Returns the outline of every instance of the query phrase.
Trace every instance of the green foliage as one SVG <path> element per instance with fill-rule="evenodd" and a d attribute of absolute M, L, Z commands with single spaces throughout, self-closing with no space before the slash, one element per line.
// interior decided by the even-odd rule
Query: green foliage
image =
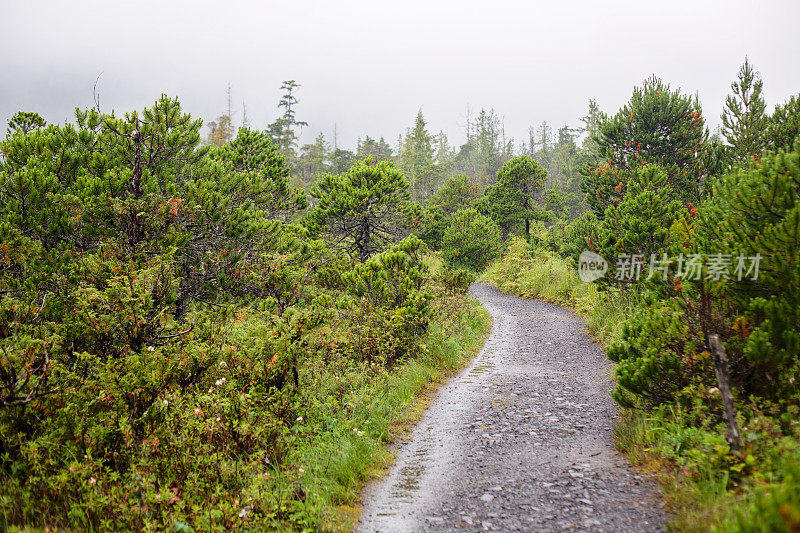
<path fill-rule="evenodd" d="M 456 268 L 446 265 L 441 271 L 438 276 L 441 282 L 447 290 L 453 292 L 466 293 L 469 289 L 470 285 L 475 281 L 476 277 L 473 273 L 468 270 L 460 268 Z"/>
<path fill-rule="evenodd" d="M 420 253 L 424 244 L 420 239 L 412 236 L 361 264 L 357 264 L 351 272 L 345 273 L 342 277 L 350 295 L 357 299 L 352 305 L 357 311 L 362 320 L 363 327 L 358 337 L 364 348 L 354 352 L 363 359 L 390 367 L 414 352 L 420 337 L 427 331 L 429 319 L 429 303 L 432 295 L 422 289 L 424 280 Z"/>
<path fill-rule="evenodd" d="M 728 143 L 731 154 L 730 158 L 733 162 L 746 165 L 755 157 L 759 156 L 765 145 L 765 135 L 769 117 L 766 113 L 766 105 L 761 94 L 763 83 L 758 72 L 754 71 L 747 57 L 738 74 L 738 80 L 730 84 L 733 94 L 726 97 L 725 108 L 721 117 L 722 121 L 722 133 Z"/>
<path fill-rule="evenodd" d="M 766 488 L 758 488 L 754 498 L 741 509 L 736 510 L 734 516 L 724 523 L 724 530 L 733 532 L 750 533 L 768 533 L 776 532 L 789 533 L 800 529 L 800 457 L 796 453 L 782 459 L 784 473 L 782 483 Z"/>
<path fill-rule="evenodd" d="M 448 179 L 426 203 L 428 206 L 440 208 L 447 216 L 451 216 L 458 210 L 471 207 L 473 202 L 480 197 L 480 185 L 464 174 L 459 174 Z"/>
<path fill-rule="evenodd" d="M 357 159 L 363 159 L 370 157 L 376 161 L 390 160 L 392 157 L 392 149 L 382 136 L 378 141 L 368 136 L 362 141 L 359 138 L 356 154 Z"/>
<path fill-rule="evenodd" d="M 504 236 L 508 235 L 512 227 L 524 221 L 526 236 L 530 230 L 530 221 L 545 218 L 545 214 L 535 206 L 535 199 L 542 190 L 547 173 L 536 161 L 527 156 L 518 156 L 506 162 L 497 173 L 497 183 L 488 187 L 485 191 L 484 196 L 475 202 L 476 209 L 493 219 L 503 232 Z"/>
<path fill-rule="evenodd" d="M 47 123 L 38 113 L 32 112 L 27 112 L 19 111 L 9 120 L 7 128 L 7 135 L 10 136 L 16 133 L 26 134 L 31 131 L 44 127 Z"/>
<path fill-rule="evenodd" d="M 615 371 L 617 385 L 612 395 L 617 402 L 626 407 L 636 406 L 636 397 L 640 398 L 650 407 L 674 400 L 677 393 L 690 384 L 693 377 L 698 375 L 699 370 L 708 370 L 708 358 L 706 353 L 705 365 L 687 365 L 684 357 L 696 357 L 697 349 L 690 338 L 686 315 L 678 305 L 669 303 L 649 307 L 632 317 L 623 324 L 620 340 L 613 343 L 607 349 L 608 358 L 617 364 Z"/>
<path fill-rule="evenodd" d="M 413 200 L 421 200 L 433 195 L 438 177 L 438 171 L 434 159 L 434 138 L 427 132 L 426 123 L 420 108 L 416 117 L 413 129 L 409 129 L 402 140 L 398 156 L 398 167 L 402 170 L 409 180 L 411 196 Z"/>
<path fill-rule="evenodd" d="M 422 206 L 415 202 L 410 205 L 407 214 L 408 220 L 407 224 L 417 236 L 421 238 L 430 249 L 437 251 L 441 249 L 442 238 L 447 227 L 451 220 L 439 206 Z"/>
<path fill-rule="evenodd" d="M 256 498 L 264 463 L 279 466 L 286 452 L 285 432 L 293 420 L 289 383 L 297 384 L 297 367 L 308 330 L 319 322 L 318 312 L 289 309 L 300 297 L 286 297 L 302 270 L 280 258 L 307 260 L 310 250 L 273 218 L 287 216 L 305 205 L 305 198 L 287 186 L 285 162 L 262 135 L 246 130 L 223 148 L 199 149 L 201 122 L 183 114 L 177 101 L 163 96 L 151 109 L 121 117 L 78 110 L 76 124 L 17 131 L 3 142 L 0 199 L 0 417 L 1 507 L 10 523 L 82 529 L 165 529 L 185 524 L 194 528 L 241 527 L 254 506 L 262 509 L 259 520 L 277 519 L 268 496 Z M 241 309 L 255 298 L 272 314 L 251 314 Z"/>
<path fill-rule="evenodd" d="M 788 102 L 783 105 L 778 105 L 770 119 L 767 130 L 767 136 L 770 149 L 774 151 L 783 150 L 790 151 L 794 145 L 795 141 L 800 134 L 800 95 L 793 96 Z"/>
<path fill-rule="evenodd" d="M 274 145 L 288 158 L 293 158 L 295 154 L 294 151 L 297 145 L 297 129 L 309 125 L 305 122 L 296 120 L 296 115 L 294 107 L 298 102 L 295 94 L 301 85 L 294 80 L 287 80 L 282 83 L 281 88 L 284 93 L 281 97 L 277 107 L 283 109 L 283 114 L 267 127 L 267 132 Z"/>
<path fill-rule="evenodd" d="M 323 175 L 312 189 L 311 194 L 318 202 L 307 218 L 307 224 L 312 231 L 325 236 L 337 247 L 344 250 L 352 257 L 363 263 L 371 256 L 393 242 L 405 232 L 404 215 L 410 199 L 408 183 L 402 173 L 389 161 L 374 162 L 369 158 L 353 165 L 347 173 L 338 175 L 330 174 Z"/>
<path fill-rule="evenodd" d="M 666 185 L 672 190 L 676 198 L 684 200 L 696 200 L 699 194 L 700 180 L 704 172 L 702 161 L 707 135 L 699 103 L 687 96 L 682 95 L 679 90 L 674 91 L 655 76 L 645 80 L 642 87 L 635 88 L 631 99 L 617 114 L 600 124 L 596 140 L 601 160 L 598 164 L 591 165 L 585 175 L 582 187 L 587 194 L 587 202 L 599 218 L 603 216 L 607 207 L 620 201 L 627 183 L 636 168 L 648 164 L 660 165 L 667 173 Z"/>
<path fill-rule="evenodd" d="M 714 200 L 701 210 L 698 240 L 706 253 L 714 251 L 729 253 L 733 256 L 761 257 L 757 279 L 753 275 L 738 277 L 732 269 L 726 292 L 744 313 L 736 319 L 744 343 L 741 349 L 746 358 L 737 372 L 749 377 L 744 383 L 746 390 L 771 397 L 793 391 L 800 376 L 800 144 L 795 144 L 795 151 L 764 155 L 760 163 L 726 177 L 714 185 Z"/>
<path fill-rule="evenodd" d="M 305 194 L 289 185 L 289 171 L 285 157 L 271 141 L 265 133 L 244 128 L 240 128 L 235 138 L 221 147 L 213 149 L 210 153 L 211 159 L 230 166 L 224 172 L 228 183 L 225 192 L 235 205 L 253 205 L 265 211 L 271 219 L 288 219 L 298 211 L 305 209 L 309 205 Z"/>
<path fill-rule="evenodd" d="M 499 230 L 493 220 L 480 214 L 474 209 L 462 209 L 454 214 L 451 221 L 444 234 L 442 241 L 442 255 L 446 263 L 456 267 L 462 267 L 479 273 L 502 252 L 502 242 Z"/>
<path fill-rule="evenodd" d="M 627 277 L 637 258 L 646 264 L 649 260 L 652 253 L 659 255 L 664 252 L 669 235 L 669 229 L 673 223 L 680 206 L 679 202 L 669 200 L 666 193 L 667 174 L 659 167 L 654 165 L 647 165 L 636 170 L 628 183 L 628 188 L 618 204 L 609 206 L 598 229 L 598 247 L 601 255 L 613 265 L 605 280 L 623 283 L 636 281 L 634 276 Z M 619 258 L 625 258 L 622 265 L 615 264 Z"/>

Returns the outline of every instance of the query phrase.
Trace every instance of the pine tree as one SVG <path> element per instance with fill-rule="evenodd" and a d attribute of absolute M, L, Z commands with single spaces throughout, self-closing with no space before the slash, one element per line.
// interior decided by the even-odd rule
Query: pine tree
<path fill-rule="evenodd" d="M 480 187 L 478 183 L 464 174 L 459 174 L 449 178 L 444 184 L 428 201 L 428 205 L 440 207 L 447 216 L 450 216 L 460 209 L 469 208 L 476 199 L 480 197 Z"/>
<path fill-rule="evenodd" d="M 332 245 L 347 252 L 353 258 L 364 264 L 373 254 L 384 249 L 387 245 L 397 241 L 405 234 L 404 213 L 410 200 L 408 181 L 391 161 L 373 162 L 370 158 L 357 162 L 344 174 L 327 174 L 321 177 L 311 190 L 311 194 L 317 201 L 317 205 L 307 218 L 308 225 L 314 232 L 325 236 Z"/>
<path fill-rule="evenodd" d="M 481 214 L 473 208 L 458 210 L 453 216 L 442 237 L 442 256 L 447 265 L 458 268 L 465 268 L 475 272 L 480 272 L 492 261 L 500 255 L 502 248 L 502 242 L 497 224 L 491 218 Z"/>
<path fill-rule="evenodd" d="M 530 237 L 530 221 L 544 219 L 545 215 L 536 205 L 536 199 L 543 189 L 548 172 L 529 156 L 518 156 L 506 162 L 497 174 L 497 182 L 486 189 L 483 196 L 476 203 L 477 210 L 492 218 L 503 232 L 503 236 L 507 237 L 511 230 L 516 224 L 524 222 L 526 236 Z"/>
<path fill-rule="evenodd" d="M 7 135 L 11 136 L 16 133 L 26 134 L 31 131 L 45 127 L 47 124 L 43 117 L 41 117 L 37 112 L 28 112 L 18 111 L 9 121 L 7 127 Z"/>
<path fill-rule="evenodd" d="M 289 185 L 289 170 L 285 158 L 273 144 L 265 133 L 240 127 L 237 137 L 220 148 L 210 152 L 211 159 L 231 166 L 225 173 L 230 177 L 225 180 L 232 185 L 224 190 L 232 204 L 239 206 L 252 205 L 259 207 L 263 215 L 273 220 L 288 220 L 297 212 L 305 208 L 308 204 L 305 194 Z"/>
<path fill-rule="evenodd" d="M 637 267 L 641 275 L 641 280 L 645 278 L 648 261 L 653 253 L 658 256 L 665 251 L 669 236 L 669 231 L 681 207 L 680 203 L 670 198 L 666 191 L 668 177 L 665 171 L 656 165 L 647 165 L 636 170 L 628 182 L 628 186 L 619 203 L 608 207 L 598 230 L 598 240 L 599 252 L 610 263 L 611 269 L 603 281 L 623 285 L 629 285 L 638 282 Z"/>
<path fill-rule="evenodd" d="M 760 74 L 754 70 L 747 57 L 738 74 L 738 80 L 731 84 L 732 94 L 727 96 L 725 103 L 725 108 L 721 116 L 722 122 L 722 133 L 729 146 L 731 163 L 746 165 L 755 157 L 759 157 L 766 144 L 766 130 L 770 119 L 766 113 L 766 105 L 761 94 L 763 85 Z"/>
<path fill-rule="evenodd" d="M 791 151 L 795 141 L 800 134 L 800 94 L 792 97 L 786 104 L 776 106 L 775 110 L 769 122 L 767 130 L 767 136 L 768 148 L 774 151 L 782 150 L 787 151 Z"/>
<path fill-rule="evenodd" d="M 631 99 L 617 114 L 601 123 L 596 136 L 600 159 L 585 170 L 581 186 L 587 197 L 587 202 L 599 218 L 603 217 L 608 206 L 617 204 L 624 194 L 627 182 L 634 174 L 637 168 L 650 164 L 658 164 L 667 174 L 667 180 L 664 186 L 668 188 L 668 196 L 685 201 L 696 200 L 700 192 L 701 180 L 705 172 L 703 163 L 706 146 L 707 133 L 698 100 L 680 94 L 680 90 L 673 91 L 658 78 L 654 76 L 644 81 L 643 86 L 635 88 Z"/>
<path fill-rule="evenodd" d="M 107 362 L 118 362 L 121 369 L 134 368 L 117 382 L 124 389 L 133 383 L 129 416 L 134 427 L 156 392 L 179 381 L 186 388 L 201 379 L 213 358 L 204 333 L 191 338 L 199 352 L 137 375 L 135 369 L 169 355 L 193 329 L 197 313 L 226 301 L 233 294 L 242 294 L 241 273 L 247 270 L 249 259 L 266 248 L 281 226 L 268 218 L 276 182 L 286 175 L 283 160 L 261 152 L 254 155 L 264 164 L 244 167 L 242 153 L 229 144 L 209 158 L 210 148 L 200 148 L 202 121 L 185 114 L 177 100 L 163 96 L 150 108 L 120 117 L 95 110 L 76 110 L 76 124 L 54 125 L 13 134 L 1 144 L 5 157 L 0 166 L 0 264 L 0 331 L 13 330 L 36 341 L 26 347 L 14 341 L 11 357 L 0 362 L 0 376 L 23 375 L 25 366 L 37 373 L 26 392 L 13 379 L 0 385 L 0 399 L 27 402 L 49 391 L 53 379 L 77 389 L 71 369 L 79 369 L 78 375 L 98 377 L 97 371 Z M 17 305 L 42 307 L 36 319 L 7 311 Z M 150 346 L 154 359 L 138 359 Z M 52 369 L 60 366 L 71 371 L 54 375 Z M 98 367 L 84 366 L 91 359 Z"/>
<path fill-rule="evenodd" d="M 698 232 L 698 248 L 705 254 L 729 254 L 731 259 L 725 287 L 726 294 L 735 300 L 742 316 L 732 318 L 730 326 L 740 337 L 728 340 L 728 346 L 745 357 L 731 359 L 739 362 L 733 371 L 749 392 L 769 396 L 795 393 L 800 376 L 800 141 L 796 141 L 792 150 L 775 153 L 766 152 L 759 162 L 728 175 L 715 184 L 712 203 L 702 206 Z M 758 271 L 754 270 L 754 258 L 759 256 Z"/>

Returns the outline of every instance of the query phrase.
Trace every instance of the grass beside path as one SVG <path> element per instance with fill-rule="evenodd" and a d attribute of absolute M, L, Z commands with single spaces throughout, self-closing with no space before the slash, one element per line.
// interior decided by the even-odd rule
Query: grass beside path
<path fill-rule="evenodd" d="M 345 361 L 307 362 L 306 389 L 315 391 L 306 398 L 306 436 L 292 454 L 291 462 L 301 473 L 305 507 L 295 514 L 293 527 L 345 531 L 353 527 L 358 519 L 358 502 L 362 488 L 369 479 L 380 476 L 391 463 L 390 444 L 421 417 L 431 392 L 441 383 L 467 365 L 482 346 L 491 329 L 491 317 L 475 299 L 463 294 L 437 295 L 431 326 L 422 343 L 422 354 L 389 371 L 370 365 L 357 366 Z M 284 491 L 296 490 L 297 484 L 287 479 Z"/>

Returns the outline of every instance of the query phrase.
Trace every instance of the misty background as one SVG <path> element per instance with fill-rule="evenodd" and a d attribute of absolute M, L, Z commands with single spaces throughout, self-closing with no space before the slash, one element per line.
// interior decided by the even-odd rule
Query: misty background
<path fill-rule="evenodd" d="M 3 1 L 0 5 L 2 55 L 0 59 L 0 123 L 4 131 L 7 120 L 18 110 L 37 111 L 51 122 L 72 121 L 74 107 L 93 107 L 93 89 L 96 82 L 102 111 L 119 113 L 150 106 L 161 93 L 179 97 L 185 109 L 209 123 L 227 110 L 227 83 L 231 84 L 234 126 L 242 124 L 244 102 L 251 127 L 263 129 L 279 115 L 280 82 L 293 78 L 303 85 L 298 92 L 297 120 L 309 122 L 299 140 L 310 143 L 319 131 L 342 147 L 354 149 L 358 136 L 384 137 L 391 145 L 412 123 L 420 107 L 432 131 L 444 131 L 455 145 L 465 142 L 465 109 L 493 108 L 504 121 L 506 136 L 523 142 L 529 126 L 546 120 L 552 127 L 579 126 L 590 98 L 595 98 L 603 111 L 613 113 L 629 99 L 632 88 L 653 73 L 689 94 L 698 94 L 711 131 L 719 124 L 724 100 L 746 54 L 762 76 L 768 111 L 800 90 L 800 51 L 796 35 L 800 1 L 714 2 L 701 0 L 648 3 L 640 1 L 480 2 L 448 1 L 373 2 L 359 1 L 228 2 L 194 1 L 81 2 Z"/>

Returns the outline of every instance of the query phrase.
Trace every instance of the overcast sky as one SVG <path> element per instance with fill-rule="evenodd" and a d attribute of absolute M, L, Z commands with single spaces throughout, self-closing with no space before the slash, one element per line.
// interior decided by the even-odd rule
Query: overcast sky
<path fill-rule="evenodd" d="M 453 144 L 464 142 L 465 108 L 493 107 L 504 120 L 507 135 L 522 142 L 530 124 L 579 125 L 589 98 L 596 98 L 602 110 L 614 113 L 629 97 L 633 87 L 653 73 L 690 94 L 698 93 L 708 122 L 716 127 L 729 86 L 746 54 L 763 76 L 768 109 L 800 92 L 800 43 L 797 32 L 800 4 L 797 0 L 663 1 L 556 0 L 551 2 L 494 0 L 488 1 L 281 1 L 75 1 L 0 0 L 0 133 L 11 115 L 19 109 L 37 111 L 51 122 L 71 121 L 74 107 L 90 107 L 96 78 L 103 111 L 140 109 L 151 104 L 162 93 L 178 96 L 186 110 L 209 121 L 225 111 L 227 82 L 232 86 L 235 124 L 241 120 L 244 100 L 251 125 L 262 128 L 276 117 L 281 81 L 293 78 L 302 84 L 296 118 L 310 122 L 302 137 L 308 142 L 321 130 L 331 139 L 336 123 L 340 147 L 353 148 L 358 136 L 384 137 L 393 145 L 421 107 L 432 131 L 445 130 Z"/>

